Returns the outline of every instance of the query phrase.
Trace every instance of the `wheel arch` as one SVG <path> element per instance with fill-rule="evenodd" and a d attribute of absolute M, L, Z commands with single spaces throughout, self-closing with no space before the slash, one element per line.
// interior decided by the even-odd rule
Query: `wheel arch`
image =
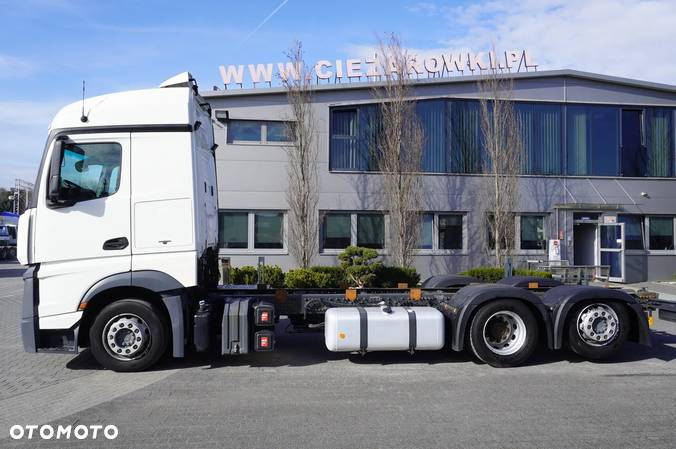
<path fill-rule="evenodd" d="M 571 311 L 581 304 L 599 301 L 608 301 L 620 304 L 627 308 L 631 328 L 628 335 L 628 340 L 637 342 L 646 345 L 651 345 L 650 333 L 647 319 L 639 302 L 628 293 L 619 289 L 611 289 L 602 287 L 574 285 L 565 285 L 549 290 L 543 297 L 543 301 L 552 311 L 553 337 L 554 349 L 560 349 L 563 345 L 566 328 L 572 316 Z"/>
<path fill-rule="evenodd" d="M 538 296 L 527 290 L 506 285 L 492 284 L 481 284 L 464 287 L 453 297 L 449 305 L 458 312 L 451 317 L 453 339 L 451 347 L 455 352 L 465 349 L 467 332 L 472 319 L 481 306 L 493 301 L 509 299 L 521 302 L 531 310 L 536 318 L 541 335 L 546 335 L 547 345 L 551 348 L 552 340 L 550 320 L 548 312 Z"/>
<path fill-rule="evenodd" d="M 78 346 L 88 346 L 89 330 L 99 312 L 108 305 L 119 300 L 129 298 L 144 300 L 157 306 L 164 314 L 170 325 L 169 331 L 171 336 L 172 352 L 174 357 L 183 357 L 185 332 L 184 328 L 185 288 L 174 278 L 163 272 L 148 270 L 114 274 L 98 281 L 85 293 L 80 301 L 78 309 L 84 311 L 79 326 Z"/>

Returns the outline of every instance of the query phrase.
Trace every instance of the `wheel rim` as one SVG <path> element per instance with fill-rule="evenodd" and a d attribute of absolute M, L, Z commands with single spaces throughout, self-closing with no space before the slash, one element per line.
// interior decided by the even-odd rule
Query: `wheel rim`
<path fill-rule="evenodd" d="M 104 327 L 102 334 L 102 343 L 108 354 L 115 359 L 123 361 L 129 361 L 138 359 L 144 356 L 149 351 L 152 342 L 149 327 L 145 321 L 135 314 L 128 313 L 118 315 L 110 319 Z"/>
<path fill-rule="evenodd" d="M 527 330 L 523 319 L 517 314 L 511 311 L 498 311 L 490 316 L 486 321 L 483 328 L 483 335 L 484 341 L 489 350 L 496 354 L 505 356 L 513 354 L 522 349 L 526 342 Z"/>
<path fill-rule="evenodd" d="M 605 346 L 611 343 L 616 339 L 620 329 L 620 325 L 618 317 L 616 313 L 608 304 L 596 303 L 587 306 L 581 310 L 577 317 L 577 332 L 581 339 L 587 344 L 594 346 Z"/>

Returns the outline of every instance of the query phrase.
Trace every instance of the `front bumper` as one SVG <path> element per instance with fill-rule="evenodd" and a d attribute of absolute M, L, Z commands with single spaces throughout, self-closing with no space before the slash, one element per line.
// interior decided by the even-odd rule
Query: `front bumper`
<path fill-rule="evenodd" d="M 21 331 L 24 350 L 31 353 L 40 352 L 60 353 L 77 354 L 78 349 L 77 343 L 78 339 L 79 323 L 67 329 L 40 329 L 38 308 L 39 304 L 39 282 L 37 274 L 39 269 L 39 264 L 28 268 L 23 276 L 24 286 L 22 309 Z"/>
<path fill-rule="evenodd" d="M 37 346 L 39 326 L 38 315 L 38 282 L 37 273 L 40 265 L 30 266 L 24 273 L 23 278 L 24 286 L 22 308 L 22 314 L 21 329 L 23 345 L 26 352 L 37 352 Z"/>

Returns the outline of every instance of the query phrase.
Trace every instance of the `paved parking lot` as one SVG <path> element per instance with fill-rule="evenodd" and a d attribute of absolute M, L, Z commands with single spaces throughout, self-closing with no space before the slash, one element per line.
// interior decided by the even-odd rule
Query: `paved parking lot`
<path fill-rule="evenodd" d="M 567 353 L 540 352 L 528 366 L 500 370 L 476 363 L 466 354 L 443 353 L 343 355 L 326 352 L 321 334 L 283 334 L 284 322 L 279 324 L 278 352 L 227 359 L 191 356 L 181 361 L 166 360 L 152 372 L 121 374 L 101 370 L 86 351 L 77 356 L 24 354 L 20 339 L 21 266 L 5 263 L 0 270 L 0 447 L 193 447 L 197 448 L 394 447 L 407 448 L 442 447 L 676 447 L 676 325 L 657 320 L 653 349 L 629 343 L 620 357 L 603 363 L 587 363 Z M 14 440 L 9 437 L 10 425 L 46 424 L 54 425 L 117 425 L 120 435 L 114 440 Z"/>

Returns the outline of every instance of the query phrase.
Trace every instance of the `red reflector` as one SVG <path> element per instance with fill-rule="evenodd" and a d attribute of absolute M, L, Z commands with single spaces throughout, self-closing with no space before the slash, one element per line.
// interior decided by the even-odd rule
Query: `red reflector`
<path fill-rule="evenodd" d="M 269 323 L 269 312 L 267 311 L 262 311 L 260 316 L 261 322 L 267 323 L 268 321 Z"/>
<path fill-rule="evenodd" d="M 261 336 L 259 340 L 260 346 L 262 348 L 268 348 L 269 346 L 269 340 L 267 336 Z"/>

